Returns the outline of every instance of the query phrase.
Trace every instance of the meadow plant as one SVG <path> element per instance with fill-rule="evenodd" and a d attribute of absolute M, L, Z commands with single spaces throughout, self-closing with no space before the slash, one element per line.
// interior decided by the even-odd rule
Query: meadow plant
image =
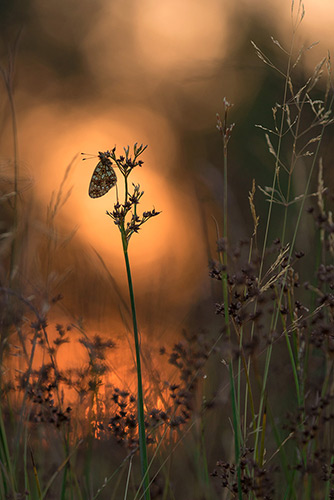
<path fill-rule="evenodd" d="M 332 124 L 333 91 L 329 56 L 319 63 L 310 77 L 299 86 L 293 80 L 304 52 L 311 49 L 314 45 L 295 53 L 295 38 L 297 29 L 304 16 L 304 4 L 292 2 L 291 14 L 293 30 L 290 48 L 285 49 L 280 42 L 272 38 L 273 43 L 287 58 L 286 68 L 277 67 L 256 44 L 252 42 L 259 58 L 284 79 L 283 100 L 272 108 L 273 126 L 257 125 L 264 131 L 269 153 L 274 157 L 272 186 L 260 189 L 268 201 L 268 210 L 262 249 L 258 245 L 258 228 L 260 221 L 256 212 L 254 181 L 249 199 L 254 228 L 249 244 L 241 242 L 233 249 L 227 234 L 227 147 L 231 128 L 227 124 L 227 113 L 231 105 L 224 99 L 224 119 L 218 118 L 218 129 L 223 136 L 224 158 L 224 237 L 218 240 L 218 262 L 211 264 L 210 275 L 223 283 L 223 302 L 216 305 L 216 313 L 223 315 L 228 342 L 233 338 L 232 356 L 227 362 L 229 367 L 235 448 L 235 462 L 218 461 L 213 476 L 219 476 L 223 487 L 239 498 L 274 498 L 276 489 L 273 477 L 278 469 L 269 463 L 279 454 L 286 483 L 284 498 L 331 498 L 334 493 L 331 473 L 334 453 L 329 437 L 332 414 L 326 414 L 326 407 L 331 406 L 333 365 L 328 349 L 332 349 L 332 313 L 331 274 L 332 266 L 326 263 L 331 252 L 333 227 L 331 211 L 326 212 L 324 198 L 328 193 L 323 180 L 323 164 L 320 154 L 320 147 L 327 127 Z M 281 342 L 285 340 L 295 393 L 296 415 L 287 417 L 294 422 L 284 428 L 290 432 L 283 438 L 272 408 L 271 374 L 274 370 L 274 347 L 283 356 Z M 305 274 L 299 263 L 311 249 L 305 246 L 305 204 L 313 199 L 317 201 L 318 214 L 316 221 L 321 228 L 316 260 L 322 259 L 315 283 L 312 274 L 305 279 L 312 279 L 301 285 L 299 269 Z M 277 446 L 269 457 L 266 444 L 269 424 Z M 324 96 L 319 97 L 316 87 L 325 70 L 328 78 Z M 313 347 L 321 348 L 323 359 L 323 370 L 315 382 L 314 371 L 320 352 Z M 317 482 L 321 468 L 327 473 L 321 476 L 328 483 L 319 495 L 314 493 L 319 487 Z M 272 221 L 275 207 L 283 211 L 278 223 Z M 316 189 L 312 193 L 311 188 L 317 164 L 319 169 Z M 291 457 L 289 450 L 290 441 L 296 441 L 295 456 Z M 300 189 L 301 168 L 305 179 L 302 193 Z M 274 238 L 273 244 L 268 246 L 269 234 Z M 315 213 L 311 205 L 307 212 Z M 305 290 L 311 292 L 308 299 Z M 263 365 L 258 361 L 264 357 Z"/>
<path fill-rule="evenodd" d="M 143 164 L 142 160 L 138 160 L 139 156 L 144 152 L 147 146 L 139 145 L 136 143 L 133 149 L 133 156 L 130 155 L 130 147 L 124 148 L 125 155 L 116 156 L 116 148 L 99 154 L 100 160 L 93 174 L 89 190 L 90 196 L 94 198 L 104 195 L 112 187 L 116 184 L 116 175 L 111 164 L 113 164 L 117 167 L 124 180 L 124 198 L 121 204 L 117 196 L 117 200 L 112 211 L 107 211 L 107 215 L 111 218 L 120 231 L 127 276 L 131 307 L 135 346 L 138 392 L 138 409 L 139 443 L 143 486 L 146 500 L 150 499 L 148 462 L 147 457 L 144 406 L 141 363 L 140 343 L 134 294 L 130 264 L 128 253 L 129 242 L 132 235 L 140 230 L 141 226 L 151 218 L 159 214 L 155 209 L 143 212 L 141 216 L 137 212 L 138 206 L 144 192 L 140 190 L 140 185 L 133 184 L 133 190 L 129 191 L 128 179 L 134 168 Z"/>

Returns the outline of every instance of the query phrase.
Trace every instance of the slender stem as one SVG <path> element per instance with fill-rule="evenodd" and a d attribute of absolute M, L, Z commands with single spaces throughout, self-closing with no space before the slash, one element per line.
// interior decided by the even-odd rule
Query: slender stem
<path fill-rule="evenodd" d="M 131 474 L 132 466 L 132 457 L 133 459 L 132 455 L 129 462 L 129 468 L 126 482 L 126 486 L 124 496 L 124 500 L 126 500 L 129 486 L 129 482 Z"/>
<path fill-rule="evenodd" d="M 229 340 L 231 335 L 230 329 L 229 312 L 228 308 L 229 304 L 228 293 L 227 270 L 227 224 L 228 220 L 227 213 L 227 169 L 228 165 L 227 158 L 227 142 L 224 137 L 224 219 L 223 224 L 224 250 L 219 252 L 220 261 L 223 266 L 222 280 L 224 304 L 224 314 L 225 324 Z M 237 470 L 238 494 L 239 500 L 242 498 L 240 460 L 240 437 L 241 433 L 240 431 L 239 410 L 236 397 L 236 389 L 234 381 L 233 359 L 231 357 L 229 364 L 230 389 L 232 409 L 235 449 L 235 458 Z M 225 111 L 225 126 L 227 122 L 227 115 Z"/>
<path fill-rule="evenodd" d="M 11 248 L 10 273 L 9 279 L 11 284 L 13 275 L 14 267 L 16 259 L 16 241 L 17 237 L 18 217 L 18 180 L 19 174 L 18 151 L 17 126 L 15 108 L 13 96 L 11 87 L 9 85 L 7 88 L 12 120 L 13 139 L 14 157 L 14 205 L 13 236 Z"/>
<path fill-rule="evenodd" d="M 279 160 L 281 153 L 283 138 L 283 134 L 284 122 L 286 114 L 285 107 L 287 99 L 292 60 L 293 49 L 295 40 L 295 32 L 293 32 L 292 37 L 287 65 L 287 69 L 284 87 L 282 112 L 275 164 L 275 168 L 272 185 L 271 196 L 269 203 L 265 233 L 261 258 L 258 280 L 261 281 L 263 272 L 265 257 L 265 253 L 267 249 L 267 243 L 269 236 L 269 231 L 273 206 L 274 190 L 279 178 Z M 272 343 L 268 348 L 266 354 L 265 367 L 263 376 L 261 394 L 258 415 L 258 429 L 261 424 L 262 414 L 264 403 L 264 399 L 266 391 L 266 386 L 271 359 L 272 349 Z M 258 449 L 259 433 L 256 432 L 254 450 L 254 458 L 258 457 Z M 255 324 L 253 321 L 251 333 L 251 337 L 253 338 Z M 255 301 L 254 312 L 257 310 L 257 301 Z M 277 322 L 275 319 L 274 326 L 276 327 Z M 279 312 L 276 312 L 277 319 Z M 281 298 L 280 296 L 279 305 L 281 302 Z"/>
<path fill-rule="evenodd" d="M 125 204 L 128 200 L 128 177 L 126 176 L 124 177 L 125 183 Z"/>
<path fill-rule="evenodd" d="M 127 248 L 128 243 L 122 230 L 122 237 L 123 249 L 126 267 L 130 300 L 131 306 L 133 326 L 135 345 L 137 375 L 138 389 L 138 413 L 139 435 L 139 442 L 141 465 L 141 469 L 143 481 L 144 496 L 146 500 L 150 500 L 149 479 L 147 453 L 144 414 L 144 409 L 143 394 L 141 368 L 140 349 L 138 330 L 134 295 L 131 272 Z"/>
<path fill-rule="evenodd" d="M 17 245 L 18 210 L 18 189 L 19 171 L 18 148 L 18 139 L 17 126 L 16 113 L 14 99 L 13 82 L 15 66 L 15 58 L 21 34 L 21 29 L 17 34 L 13 47 L 9 49 L 8 60 L 8 67 L 7 71 L 0 65 L 0 75 L 2 76 L 6 89 L 10 108 L 10 112 L 12 124 L 13 148 L 14 164 L 14 186 L 13 209 L 13 235 L 11 245 L 11 251 L 9 275 L 9 287 L 11 287 L 14 273 L 14 269 L 16 261 Z"/>
<path fill-rule="evenodd" d="M 285 107 L 287 100 L 287 96 L 288 92 L 290 75 L 291 69 L 291 62 L 295 38 L 295 33 L 293 33 L 290 48 L 288 61 L 287 66 L 287 70 L 285 82 L 284 87 L 283 102 L 281 119 L 280 128 L 278 139 L 277 151 L 276 155 L 275 168 L 271 191 L 271 197 L 269 201 L 269 205 L 264 239 L 258 280 L 261 281 L 263 270 L 265 257 L 265 253 L 267 248 L 267 243 L 269 235 L 269 231 L 274 200 L 274 193 L 275 187 L 279 177 L 279 159 L 281 155 L 283 136 L 284 122 L 286 114 Z"/>
<path fill-rule="evenodd" d="M 223 233 L 225 241 L 225 245 L 227 245 L 227 232 L 228 220 L 227 215 L 228 211 L 227 200 L 228 196 L 227 177 L 227 144 L 224 144 L 224 216 L 223 229 Z M 224 263 L 226 267 L 227 264 L 227 251 L 223 253 L 224 259 Z"/>

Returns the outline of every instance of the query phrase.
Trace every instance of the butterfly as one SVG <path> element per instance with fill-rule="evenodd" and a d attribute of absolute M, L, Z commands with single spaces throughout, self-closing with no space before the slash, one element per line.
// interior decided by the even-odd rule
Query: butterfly
<path fill-rule="evenodd" d="M 117 181 L 116 174 L 112 166 L 112 163 L 106 153 L 99 152 L 98 156 L 100 160 L 96 166 L 91 179 L 89 187 L 89 196 L 92 198 L 97 198 L 102 196 L 106 194 L 110 189 L 116 185 Z"/>

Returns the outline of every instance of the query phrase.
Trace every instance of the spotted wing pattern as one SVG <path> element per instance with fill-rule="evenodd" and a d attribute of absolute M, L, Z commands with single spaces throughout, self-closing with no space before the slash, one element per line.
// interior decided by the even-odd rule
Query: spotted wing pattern
<path fill-rule="evenodd" d="M 99 155 L 100 160 L 94 170 L 89 187 L 89 196 L 92 198 L 96 198 L 100 197 L 104 195 L 116 184 L 117 180 L 116 174 L 112 166 L 112 162 L 102 152 Z"/>

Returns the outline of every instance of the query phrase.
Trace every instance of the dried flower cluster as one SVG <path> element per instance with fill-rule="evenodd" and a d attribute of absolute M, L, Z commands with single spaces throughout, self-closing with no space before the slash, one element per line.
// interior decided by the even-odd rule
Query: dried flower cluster
<path fill-rule="evenodd" d="M 128 243 L 132 235 L 138 232 L 142 225 L 151 218 L 156 216 L 160 213 L 153 208 L 152 210 L 143 212 L 142 215 L 138 215 L 137 210 L 138 205 L 144 193 L 140 188 L 140 185 L 132 184 L 133 188 L 132 194 L 128 190 L 128 178 L 135 167 L 143 165 L 143 161 L 137 158 L 144 152 L 147 147 L 142 145 L 138 146 L 136 142 L 133 149 L 133 156 L 131 156 L 129 146 L 124 149 L 125 155 L 116 156 L 116 148 L 100 153 L 99 156 L 104 158 L 104 160 L 117 167 L 124 178 L 125 186 L 124 202 L 120 203 L 118 196 L 116 202 L 112 211 L 106 211 L 107 214 L 119 228 L 125 241 Z"/>
<path fill-rule="evenodd" d="M 246 495 L 252 494 L 257 498 L 263 500 L 273 500 L 275 492 L 275 473 L 277 470 L 273 467 L 260 467 L 252 457 L 254 450 L 252 449 L 246 449 L 242 455 L 240 462 L 241 474 L 241 489 L 243 494 Z M 229 490 L 235 496 L 238 492 L 238 487 L 236 469 L 236 465 L 221 461 L 217 461 L 215 470 L 211 474 L 212 477 L 220 479 L 222 488 Z"/>
<path fill-rule="evenodd" d="M 122 204 L 118 202 L 115 203 L 113 211 L 107 211 L 107 215 L 111 217 L 116 225 L 121 228 L 124 228 L 124 233 L 127 241 L 129 241 L 133 233 L 137 233 L 143 224 L 153 217 L 160 213 L 153 209 L 150 211 L 145 211 L 140 217 L 137 213 L 136 207 L 144 192 L 140 190 L 140 185 L 133 185 L 133 193 L 129 195 L 129 200 Z M 131 212 L 130 222 L 126 222 L 127 215 Z"/>

